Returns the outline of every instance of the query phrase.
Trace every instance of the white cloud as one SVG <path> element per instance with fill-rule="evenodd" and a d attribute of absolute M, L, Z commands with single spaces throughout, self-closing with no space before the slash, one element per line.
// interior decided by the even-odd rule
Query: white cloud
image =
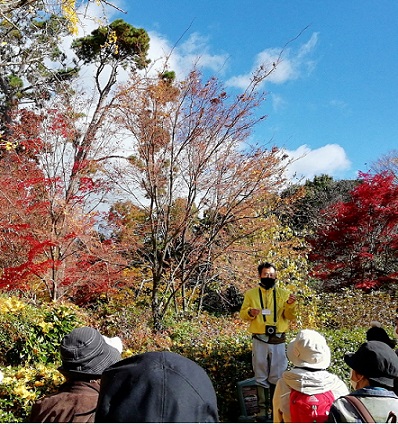
<path fill-rule="evenodd" d="M 93 30 L 97 28 L 101 25 L 106 25 L 113 21 L 114 17 L 118 14 L 118 2 L 114 1 L 113 3 L 115 7 L 103 3 L 99 4 L 95 2 L 88 2 L 81 5 L 78 10 L 79 20 L 79 29 L 78 37 L 82 37 L 90 34 Z"/>
<path fill-rule="evenodd" d="M 271 70 L 276 63 L 276 67 L 264 81 L 263 83 L 283 84 L 285 82 L 299 78 L 301 75 L 311 73 L 315 66 L 315 62 L 310 57 L 318 42 L 318 33 L 313 33 L 308 42 L 300 46 L 297 52 L 289 48 L 270 48 L 258 53 L 256 57 L 250 72 L 232 77 L 227 81 L 227 85 L 238 88 L 243 89 L 247 86 L 251 79 L 255 70 L 262 66 L 267 70 Z"/>
<path fill-rule="evenodd" d="M 318 33 L 313 33 L 310 38 L 308 42 L 302 45 L 299 50 L 297 57 L 300 61 L 302 61 L 306 62 L 307 60 L 307 56 L 313 52 L 318 42 Z"/>
<path fill-rule="evenodd" d="M 152 66 L 155 70 L 158 68 L 162 69 L 166 58 L 167 58 L 168 69 L 175 71 L 178 78 L 184 78 L 192 69 L 195 66 L 201 69 L 206 69 L 217 72 L 220 72 L 225 65 L 228 58 L 228 54 L 212 54 L 210 51 L 208 38 L 196 33 L 191 34 L 188 39 L 180 44 L 173 45 L 165 38 L 161 35 L 155 32 L 149 32 L 150 40 L 150 44 L 149 57 L 154 65 Z"/>
<path fill-rule="evenodd" d="M 286 150 L 282 152 L 294 161 L 289 166 L 286 173 L 287 178 L 293 180 L 312 179 L 317 175 L 326 174 L 335 177 L 341 173 L 350 169 L 351 163 L 343 147 L 337 144 L 328 144 L 316 149 L 312 149 L 306 145 L 303 145 L 292 151 Z"/>

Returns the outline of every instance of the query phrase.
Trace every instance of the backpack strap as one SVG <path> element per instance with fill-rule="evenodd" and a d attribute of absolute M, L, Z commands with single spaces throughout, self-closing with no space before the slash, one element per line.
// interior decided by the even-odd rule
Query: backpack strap
<path fill-rule="evenodd" d="M 362 422 L 369 423 L 375 423 L 375 420 L 361 400 L 359 398 L 355 396 L 347 395 L 348 396 L 344 396 L 344 397 L 354 408 L 359 414 L 361 416 Z"/>

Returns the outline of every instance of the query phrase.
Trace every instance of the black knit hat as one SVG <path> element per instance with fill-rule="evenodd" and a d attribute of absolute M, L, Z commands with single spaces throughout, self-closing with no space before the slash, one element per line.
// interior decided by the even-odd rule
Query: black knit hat
<path fill-rule="evenodd" d="M 362 344 L 355 353 L 349 353 L 344 356 L 344 361 L 354 370 L 363 375 L 367 378 L 388 387 L 394 387 L 394 378 L 398 378 L 398 357 L 394 350 L 384 343 L 379 341 L 369 341 Z"/>
<path fill-rule="evenodd" d="M 104 370 L 111 365 L 121 360 L 121 356 L 118 350 L 106 343 L 105 339 L 96 329 L 89 327 L 81 327 L 74 330 L 63 338 L 60 348 L 61 357 L 62 361 L 62 365 L 59 369 L 65 376 L 77 379 L 89 378 L 94 379 L 100 378 Z"/>

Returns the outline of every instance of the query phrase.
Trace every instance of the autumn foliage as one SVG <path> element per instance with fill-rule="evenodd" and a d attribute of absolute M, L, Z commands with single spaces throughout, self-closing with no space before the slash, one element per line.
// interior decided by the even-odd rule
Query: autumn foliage
<path fill-rule="evenodd" d="M 287 286 L 298 287 L 305 294 L 308 264 L 303 233 L 299 234 L 289 220 L 281 220 L 280 210 L 288 210 L 297 218 L 297 206 L 290 197 L 301 198 L 301 189 L 293 196 L 280 194 L 285 187 L 284 170 L 289 163 L 278 148 L 264 140 L 256 140 L 252 130 L 266 119 L 261 107 L 267 98 L 261 85 L 280 63 L 260 65 L 242 92 L 230 91 L 216 78 L 205 79 L 197 68 L 184 77 L 175 75 L 165 60 L 163 71 L 155 72 L 148 67 L 149 38 L 145 30 L 135 28 L 120 19 L 93 31 L 87 36 L 74 39 L 71 46 L 75 56 L 73 69 L 66 68 L 66 61 L 55 74 L 47 75 L 54 84 L 38 84 L 32 79 L 32 101 L 26 106 L 18 101 L 17 90 L 22 90 L 26 75 L 20 74 L 16 89 L 4 93 L 4 130 L 1 141 L 1 202 L 0 221 L 3 228 L 0 241 L 1 288 L 28 289 L 33 295 L 57 300 L 66 298 L 82 304 L 122 289 L 130 289 L 135 296 L 134 301 L 141 302 L 151 309 L 154 328 L 161 328 L 171 312 L 178 315 L 210 310 L 220 302 L 233 312 L 239 303 L 239 295 L 256 281 L 255 266 L 261 260 L 275 261 Z M 343 262 L 331 257 L 325 266 L 321 259 L 322 245 L 314 248 L 315 276 L 321 278 L 343 267 Z M 307 208 L 303 208 L 299 224 L 314 226 L 319 200 L 314 193 L 310 217 Z M 348 204 L 342 203 L 329 211 L 331 220 L 342 226 Z M 92 73 L 92 86 L 82 87 L 77 79 L 79 68 Z M 368 250 L 362 249 L 358 257 L 370 260 Z M 126 80 L 119 85 L 118 77 L 123 68 Z M 36 31 L 27 33 L 35 46 Z M 322 244 L 322 231 L 313 239 Z M 361 284 L 369 285 L 369 278 L 362 276 Z M 13 41 L 10 37 L 8 49 L 11 57 Z M 36 81 L 42 81 L 39 68 Z M 328 182 L 323 178 L 317 186 Z M 301 203 L 308 206 L 308 197 Z M 351 278 L 357 263 L 349 273 Z"/>
<path fill-rule="evenodd" d="M 15 115 L 8 142 L 13 148 L 3 150 L 3 156 L 0 161 L 0 203 L 2 207 L 0 211 L 1 234 L 0 239 L 2 274 L 0 278 L 0 287 L 10 290 L 27 289 L 34 291 L 38 295 L 55 300 L 67 297 L 79 302 L 86 302 L 96 294 L 111 291 L 125 264 L 115 252 L 111 242 L 103 243 L 94 227 L 97 219 L 97 213 L 87 211 L 87 196 L 106 190 L 106 184 L 100 185 L 90 171 L 90 162 L 77 162 L 65 148 L 76 136 L 73 126 L 64 115 L 55 110 L 48 109 L 45 114 L 36 114 L 30 111 L 22 110 Z M 70 191 L 70 185 L 73 177 L 77 189 Z"/>
<path fill-rule="evenodd" d="M 334 290 L 340 287 L 352 286 L 366 290 L 378 289 L 382 287 L 392 290 L 397 285 L 398 276 L 398 187 L 394 180 L 394 176 L 388 172 L 374 175 L 361 174 L 361 183 L 351 191 L 351 201 L 334 203 L 325 210 L 324 224 L 318 229 L 314 237 L 310 240 L 312 245 L 312 253 L 310 257 L 314 264 L 313 276 L 324 281 L 324 286 L 329 289 Z"/>
<path fill-rule="evenodd" d="M 230 95 L 216 78 L 204 80 L 199 72 L 194 69 L 184 81 L 176 81 L 163 75 L 156 77 L 133 75 L 129 83 L 121 87 L 111 109 L 121 133 L 126 134 L 126 144 L 132 155 L 114 171 L 114 179 L 130 200 L 142 210 L 145 219 L 129 225 L 141 242 L 126 247 L 126 254 L 131 255 L 134 248 L 151 278 L 152 307 L 155 319 L 160 321 L 169 307 L 184 311 L 204 294 L 209 283 L 222 280 L 227 274 L 218 260 L 229 253 L 242 251 L 242 245 L 267 225 L 265 215 L 270 214 L 275 194 L 283 182 L 283 167 L 277 147 L 264 148 L 248 141 L 251 131 L 264 117 L 259 115 L 257 110 L 266 97 L 257 89 L 255 80 L 243 94 Z M 234 268 L 233 264 L 229 269 L 229 282 Z M 123 212 L 120 204 L 117 212 Z"/>

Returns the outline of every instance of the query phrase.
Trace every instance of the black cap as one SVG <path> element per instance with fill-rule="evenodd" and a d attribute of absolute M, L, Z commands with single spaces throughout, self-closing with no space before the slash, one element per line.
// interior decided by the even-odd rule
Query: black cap
<path fill-rule="evenodd" d="M 394 350 L 384 343 L 379 341 L 369 341 L 362 344 L 355 353 L 348 353 L 344 356 L 344 360 L 349 366 L 349 367 L 368 378 L 385 386 L 392 387 L 394 386 L 394 378 L 398 378 L 398 357 Z"/>

